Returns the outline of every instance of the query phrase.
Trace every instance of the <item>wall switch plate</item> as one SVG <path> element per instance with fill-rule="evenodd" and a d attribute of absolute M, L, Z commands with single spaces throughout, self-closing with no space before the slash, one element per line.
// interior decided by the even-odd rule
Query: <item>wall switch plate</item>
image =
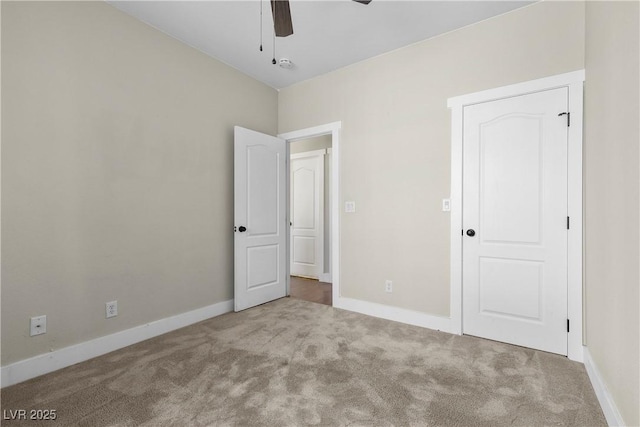
<path fill-rule="evenodd" d="M 346 201 L 345 204 L 345 212 L 348 213 L 353 213 L 356 211 L 355 202 L 356 201 Z"/>
<path fill-rule="evenodd" d="M 106 318 L 109 318 L 117 316 L 118 314 L 117 300 L 115 301 L 107 302 L 106 305 Z"/>
<path fill-rule="evenodd" d="M 30 336 L 35 336 L 47 333 L 46 332 L 46 314 L 41 316 L 33 317 L 30 320 Z"/>
<path fill-rule="evenodd" d="M 447 212 L 451 211 L 451 203 L 450 199 L 443 199 L 442 202 L 442 211 Z"/>
<path fill-rule="evenodd" d="M 390 293 L 392 293 L 393 289 L 393 284 L 391 280 L 386 280 L 385 283 L 385 292 Z"/>

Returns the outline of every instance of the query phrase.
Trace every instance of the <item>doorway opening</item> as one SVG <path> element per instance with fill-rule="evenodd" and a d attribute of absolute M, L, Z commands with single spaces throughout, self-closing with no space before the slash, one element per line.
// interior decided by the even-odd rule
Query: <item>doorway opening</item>
<path fill-rule="evenodd" d="M 313 279 L 290 275 L 290 297 L 316 303 L 332 306 L 332 284 L 330 283 L 322 282 L 317 279 Z"/>
<path fill-rule="evenodd" d="M 330 263 L 331 255 L 330 210 L 332 137 L 328 134 L 295 141 L 289 145 L 289 208 L 290 222 L 289 237 L 290 257 L 289 261 L 290 287 L 290 296 L 331 306 L 331 274 Z"/>
<path fill-rule="evenodd" d="M 287 213 L 289 222 L 287 264 L 288 281 L 287 294 L 292 297 L 332 306 L 339 294 L 339 268 L 338 245 L 339 241 L 338 180 L 338 152 L 340 121 L 329 124 L 278 135 L 287 142 Z"/>

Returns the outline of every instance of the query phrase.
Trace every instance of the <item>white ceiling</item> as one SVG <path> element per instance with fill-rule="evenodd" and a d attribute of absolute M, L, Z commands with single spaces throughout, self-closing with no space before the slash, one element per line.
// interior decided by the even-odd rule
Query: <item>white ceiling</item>
<path fill-rule="evenodd" d="M 404 1 L 374 0 L 367 6 L 348 0 L 290 0 L 294 34 L 288 37 L 276 39 L 276 59 L 289 58 L 295 66 L 291 69 L 284 69 L 272 64 L 273 52 L 273 25 L 269 0 L 263 0 L 263 52 L 259 52 L 261 2 L 257 0 L 239 1 L 120 1 L 106 0 L 113 6 L 205 53 L 277 89 L 281 88 L 431 37 L 528 5 L 534 1 Z"/>

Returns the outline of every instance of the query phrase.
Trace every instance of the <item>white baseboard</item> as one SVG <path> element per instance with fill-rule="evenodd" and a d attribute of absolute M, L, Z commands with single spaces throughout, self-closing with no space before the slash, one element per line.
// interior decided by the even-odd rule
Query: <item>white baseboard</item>
<path fill-rule="evenodd" d="M 435 330 L 456 334 L 453 323 L 450 318 L 431 315 L 411 310 L 375 303 L 348 298 L 341 297 L 333 301 L 334 307 L 372 316 Z"/>
<path fill-rule="evenodd" d="M 319 277 L 319 281 L 321 282 L 328 283 L 332 283 L 332 278 L 331 273 L 320 273 Z"/>
<path fill-rule="evenodd" d="M 198 309 L 152 322 L 129 329 L 40 355 L 27 359 L 19 361 L 1 368 L 1 387 L 5 387 L 25 381 L 35 377 L 61 369 L 148 339 L 225 313 L 233 311 L 233 300 L 229 300 Z"/>
<path fill-rule="evenodd" d="M 618 410 L 614 400 L 602 378 L 597 366 L 593 360 L 587 347 L 585 345 L 584 350 L 584 365 L 607 422 L 609 426 L 623 426 L 625 425 L 622 417 Z"/>

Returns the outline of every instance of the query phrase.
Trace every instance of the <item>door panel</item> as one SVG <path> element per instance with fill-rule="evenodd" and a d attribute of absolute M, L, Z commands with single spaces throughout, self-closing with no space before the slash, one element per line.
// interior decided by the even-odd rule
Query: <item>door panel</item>
<path fill-rule="evenodd" d="M 248 213 L 247 220 L 249 236 L 268 235 L 278 234 L 279 226 L 278 215 L 282 213 L 278 208 L 279 178 L 278 166 L 281 161 L 281 154 L 266 145 L 254 145 L 246 147 L 247 167 L 247 205 Z"/>
<path fill-rule="evenodd" d="M 543 186 L 541 171 L 542 134 L 540 130 L 540 115 L 511 114 L 505 117 L 501 117 L 480 126 L 480 157 L 479 161 L 480 175 L 480 192 L 483 196 L 480 200 L 480 216 L 483 242 L 539 243 L 540 235 L 540 197 Z M 515 140 L 509 135 L 519 135 Z"/>
<path fill-rule="evenodd" d="M 316 190 L 315 181 L 317 178 L 313 160 L 304 162 L 300 160 L 292 160 L 292 177 L 291 181 L 292 185 L 292 221 L 295 221 L 296 229 L 300 230 L 304 229 L 313 230 L 316 225 L 317 217 L 315 212 L 316 208 L 315 194 Z"/>
<path fill-rule="evenodd" d="M 484 314 L 494 314 L 522 319 L 541 320 L 541 292 L 543 263 L 536 261 L 527 261 L 521 260 L 481 257 L 479 269 L 480 305 L 480 312 Z M 510 293 L 517 293 L 519 298 L 511 298 Z"/>
<path fill-rule="evenodd" d="M 282 297 L 286 295 L 286 167 L 286 146 L 283 140 L 239 127 L 235 127 L 234 158 L 234 216 L 235 226 L 234 249 L 234 290 L 235 312 Z"/>
<path fill-rule="evenodd" d="M 291 245 L 291 257 L 290 266 L 292 275 L 307 277 L 317 279 L 323 271 L 324 263 L 324 229 L 324 154 L 320 154 L 316 153 L 292 155 L 290 167 Z"/>
<path fill-rule="evenodd" d="M 314 237 L 298 236 L 293 236 L 293 247 L 292 251 L 293 255 L 293 263 L 314 264 L 315 262 L 315 250 L 316 240 Z"/>
<path fill-rule="evenodd" d="M 466 230 L 473 229 L 476 235 L 463 237 L 463 332 L 469 334 L 567 355 L 567 232 L 566 228 L 567 206 L 567 120 L 557 114 L 567 111 L 568 93 L 566 88 L 551 90 L 464 107 L 463 223 Z"/>
<path fill-rule="evenodd" d="M 248 269 L 247 289 L 276 284 L 279 278 L 278 269 L 274 266 L 278 266 L 279 250 L 278 245 L 267 245 L 247 248 L 247 264 L 253 268 Z"/>

